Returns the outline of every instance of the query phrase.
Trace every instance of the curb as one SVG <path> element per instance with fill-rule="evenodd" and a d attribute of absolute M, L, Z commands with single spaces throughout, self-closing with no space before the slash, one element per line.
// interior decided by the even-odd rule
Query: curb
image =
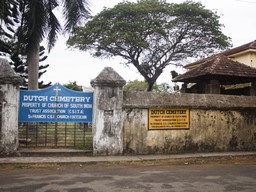
<path fill-rule="evenodd" d="M 166 162 L 178 164 L 178 163 L 187 164 L 183 162 L 198 163 L 198 162 L 205 163 L 211 161 L 211 162 L 218 161 L 226 161 L 235 160 L 235 158 L 243 158 L 248 157 L 252 160 L 250 162 L 256 162 L 256 152 L 226 152 L 224 153 L 198 153 L 188 154 L 166 155 L 152 155 L 120 156 L 85 156 L 53 157 L 8 157 L 0 158 L 0 165 L 15 164 L 15 165 L 44 164 L 74 164 L 78 163 L 81 164 L 116 163 L 140 163 L 153 162 L 155 163 Z"/>

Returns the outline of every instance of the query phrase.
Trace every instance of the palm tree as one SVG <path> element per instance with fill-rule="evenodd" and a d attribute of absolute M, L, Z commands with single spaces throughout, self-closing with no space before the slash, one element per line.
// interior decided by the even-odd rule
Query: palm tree
<path fill-rule="evenodd" d="M 87 0 L 0 0 L 0 20 L 6 24 L 4 25 L 13 27 L 6 18 L 12 18 L 17 15 L 17 11 L 19 11 L 19 27 L 16 26 L 16 34 L 18 41 L 25 45 L 26 49 L 27 56 L 28 76 L 28 89 L 33 90 L 38 89 L 38 80 L 39 58 L 39 54 L 40 42 L 45 39 L 47 40 L 48 50 L 49 52 L 55 44 L 57 39 L 58 34 L 62 29 L 60 23 L 55 14 L 54 10 L 58 7 L 62 8 L 63 17 L 65 18 L 64 32 L 71 33 L 76 26 L 80 25 L 83 20 L 90 18 L 90 12 Z"/>

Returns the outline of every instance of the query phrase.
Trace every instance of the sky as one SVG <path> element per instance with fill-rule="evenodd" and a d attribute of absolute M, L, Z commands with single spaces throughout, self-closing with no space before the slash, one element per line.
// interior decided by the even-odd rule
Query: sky
<path fill-rule="evenodd" d="M 83 52 L 76 49 L 68 49 L 66 43 L 68 36 L 60 35 L 55 46 L 48 55 L 48 58 L 44 64 L 50 64 L 45 74 L 41 78 L 45 83 L 52 82 L 53 84 L 57 82 L 64 84 L 76 81 L 77 85 L 90 86 L 90 81 L 98 76 L 99 73 L 106 67 L 111 67 L 118 73 L 128 82 L 136 79 L 140 80 L 144 80 L 143 78 L 132 65 L 128 67 L 121 64 L 122 60 L 119 58 L 102 59 L 93 57 L 87 52 Z M 200 2 L 208 9 L 216 11 L 220 17 L 220 22 L 225 26 L 222 30 L 224 34 L 230 37 L 232 41 L 233 47 L 236 47 L 250 42 L 256 40 L 256 0 L 201 0 Z M 123 0 L 89 0 L 92 13 L 94 15 L 102 11 L 104 7 L 110 8 L 119 3 Z M 177 68 L 173 66 L 169 66 L 164 71 L 157 81 L 157 83 L 171 83 L 171 78 L 170 71 L 175 70 L 181 73 L 186 71 L 182 68 Z M 183 2 L 183 0 L 167 0 L 167 2 L 179 3 Z M 136 2 L 136 0 L 130 0 L 130 2 Z"/>

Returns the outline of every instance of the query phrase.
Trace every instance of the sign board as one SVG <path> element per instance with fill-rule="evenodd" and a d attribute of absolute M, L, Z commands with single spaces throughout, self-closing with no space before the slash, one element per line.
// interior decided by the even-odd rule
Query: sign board
<path fill-rule="evenodd" d="M 152 108 L 148 109 L 148 129 L 150 130 L 169 129 L 189 129 L 189 109 L 185 108 Z"/>
<path fill-rule="evenodd" d="M 92 122 L 93 92 L 84 92 L 74 91 L 66 88 L 58 83 L 52 86 L 45 89 L 39 90 L 20 90 L 19 115 L 19 122 Z"/>

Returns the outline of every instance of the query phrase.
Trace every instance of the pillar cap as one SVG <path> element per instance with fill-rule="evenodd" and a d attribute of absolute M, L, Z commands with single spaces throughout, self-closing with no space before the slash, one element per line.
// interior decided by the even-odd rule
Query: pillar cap
<path fill-rule="evenodd" d="M 6 59 L 1 59 L 0 57 L 0 84 L 13 84 L 18 85 L 20 84 L 22 80 L 20 76 L 15 73 L 15 72 L 10 65 Z"/>
<path fill-rule="evenodd" d="M 126 81 L 111 67 L 105 67 L 96 78 L 91 81 L 91 83 L 92 87 L 97 86 L 102 86 L 119 87 L 123 87 L 125 85 Z"/>

